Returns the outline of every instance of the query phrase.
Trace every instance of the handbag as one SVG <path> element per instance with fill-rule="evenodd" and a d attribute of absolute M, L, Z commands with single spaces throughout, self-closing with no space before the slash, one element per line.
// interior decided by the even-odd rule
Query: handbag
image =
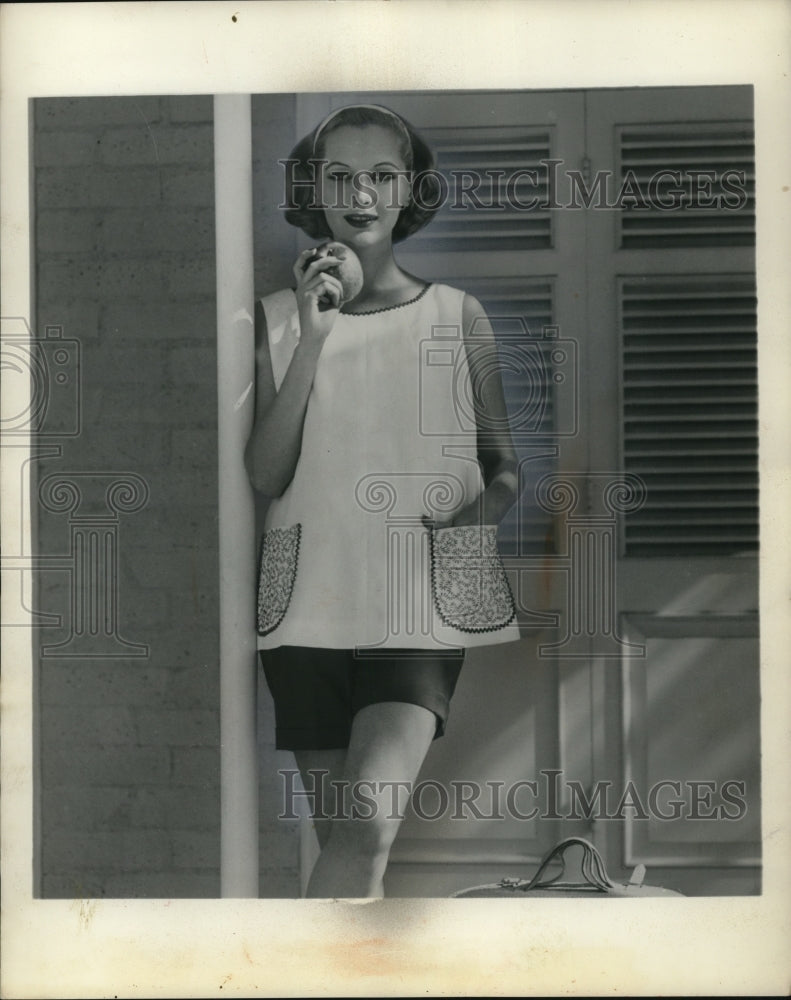
<path fill-rule="evenodd" d="M 535 898 L 539 897 L 596 898 L 634 898 L 664 896 L 684 896 L 675 890 L 643 884 L 647 868 L 642 864 L 638 864 L 627 883 L 615 883 L 608 875 L 602 858 L 595 846 L 589 841 L 580 837 L 570 837 L 559 842 L 544 855 L 534 875 L 530 879 L 504 878 L 498 882 L 467 888 L 453 893 L 451 898 Z M 582 848 L 582 858 L 577 863 L 577 871 L 570 867 L 567 872 L 567 852 L 574 847 Z M 546 871 L 555 862 L 560 862 L 560 871 L 550 877 Z"/>

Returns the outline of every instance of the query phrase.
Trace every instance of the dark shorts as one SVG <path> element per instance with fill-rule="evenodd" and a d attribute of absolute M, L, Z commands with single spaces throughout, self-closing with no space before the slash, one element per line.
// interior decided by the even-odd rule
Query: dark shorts
<path fill-rule="evenodd" d="M 462 665 L 465 650 L 387 650 L 370 657 L 356 651 L 292 646 L 259 651 L 265 677 L 275 705 L 277 749 L 296 750 L 344 748 L 348 746 L 353 716 L 362 708 L 371 704 L 393 701 L 421 705 L 437 716 L 435 739 L 443 735 L 452 697 Z"/>

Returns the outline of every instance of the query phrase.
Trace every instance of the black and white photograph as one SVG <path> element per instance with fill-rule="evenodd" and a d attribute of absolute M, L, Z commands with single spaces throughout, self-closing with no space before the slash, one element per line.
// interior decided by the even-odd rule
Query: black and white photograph
<path fill-rule="evenodd" d="M 52 934 L 63 919 L 97 964 L 67 960 L 68 995 L 323 995 L 600 993 L 603 983 L 633 993 L 734 992 L 779 981 L 781 907 L 763 940 L 762 978 L 722 971 L 728 934 L 767 916 L 789 889 L 776 851 L 788 838 L 788 789 L 778 786 L 787 692 L 777 640 L 787 629 L 787 525 L 778 490 L 788 352 L 771 357 L 789 302 L 776 280 L 788 243 L 766 248 L 767 233 L 788 208 L 774 188 L 772 121 L 788 139 L 768 96 L 774 72 L 700 73 L 687 47 L 683 71 L 605 73 L 572 66 L 563 74 L 523 69 L 510 43 L 502 54 L 512 72 L 457 71 L 443 24 L 460 49 L 497 59 L 493 38 L 509 26 L 541 53 L 525 15 L 553 24 L 547 4 L 505 2 L 477 12 L 490 25 L 477 50 L 468 37 L 474 4 L 423 5 L 447 71 L 372 72 L 360 55 L 364 36 L 383 54 L 399 30 L 424 53 L 414 3 L 401 4 L 202 5 L 197 82 L 144 74 L 115 86 L 36 82 L 6 101 L 5 131 L 27 136 L 26 160 L 5 169 L 4 212 L 27 191 L 27 254 L 5 218 L 2 329 L 3 590 L 4 730 L 4 884 L 9 996 L 57 995 L 54 955 L 35 975 L 19 966 L 24 940 L 8 906 L 21 899 Z M 269 53 L 303 44 L 321 70 L 257 71 L 236 30 L 254 32 Z M 629 928 L 657 920 L 668 938 L 654 938 L 642 979 Z M 203 34 L 212 9 L 228 55 L 215 67 Z M 631 4 L 560 4 L 567 12 L 599 9 L 613 19 Z M 137 33 L 132 4 L 101 4 Z M 757 5 L 781 25 L 789 8 L 770 2 Z M 694 22 L 700 39 L 727 1 Z M 122 973 L 112 976 L 109 956 L 128 949 Z M 709 954 L 689 972 L 698 933 Z M 295 41 L 320 25 L 330 42 Z M 175 20 L 196 5 L 159 4 Z M 739 52 L 736 38 L 716 36 L 724 51 Z M 601 53 L 604 30 L 587 42 Z"/>

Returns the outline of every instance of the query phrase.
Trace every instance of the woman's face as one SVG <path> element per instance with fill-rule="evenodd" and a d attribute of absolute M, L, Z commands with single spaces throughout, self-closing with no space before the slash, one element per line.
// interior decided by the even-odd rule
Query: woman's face
<path fill-rule="evenodd" d="M 361 126 L 342 126 L 328 134 L 323 145 L 322 158 L 327 161 L 323 168 L 323 205 L 326 219 L 334 238 L 353 247 L 361 248 L 390 240 L 401 210 L 408 204 L 411 188 L 397 136 L 388 128 L 376 125 Z"/>

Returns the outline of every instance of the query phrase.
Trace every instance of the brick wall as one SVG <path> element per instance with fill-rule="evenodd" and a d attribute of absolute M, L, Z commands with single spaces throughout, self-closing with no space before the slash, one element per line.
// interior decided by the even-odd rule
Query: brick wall
<path fill-rule="evenodd" d="M 37 892 L 45 897 L 100 896 L 219 896 L 220 841 L 215 252 L 212 101 L 210 97 L 147 97 L 46 99 L 35 104 L 36 330 L 41 337 L 49 326 L 80 346 L 80 434 L 70 438 L 39 438 L 52 452 L 33 463 L 34 489 L 52 474 L 77 482 L 84 502 L 78 511 L 45 509 L 34 494 L 35 552 L 62 561 L 36 574 L 35 608 L 62 617 L 62 626 L 37 629 Z M 105 497 L 109 474 L 138 476 L 149 494 L 140 510 L 118 514 L 113 526 L 117 545 L 117 633 L 123 641 L 148 646 L 147 656 L 130 656 L 128 646 L 71 657 L 44 648 L 69 640 L 73 623 L 72 596 L 91 597 L 77 583 L 71 536 L 78 515 L 109 513 Z M 255 99 L 256 164 L 256 288 L 262 294 L 289 281 L 296 239 L 268 193 L 277 179 L 274 160 L 293 145 L 293 96 Z M 274 750 L 271 699 L 262 683 L 259 709 L 261 754 L 261 896 L 298 896 L 298 844 L 296 824 L 277 822 L 277 768 L 292 761 Z"/>

